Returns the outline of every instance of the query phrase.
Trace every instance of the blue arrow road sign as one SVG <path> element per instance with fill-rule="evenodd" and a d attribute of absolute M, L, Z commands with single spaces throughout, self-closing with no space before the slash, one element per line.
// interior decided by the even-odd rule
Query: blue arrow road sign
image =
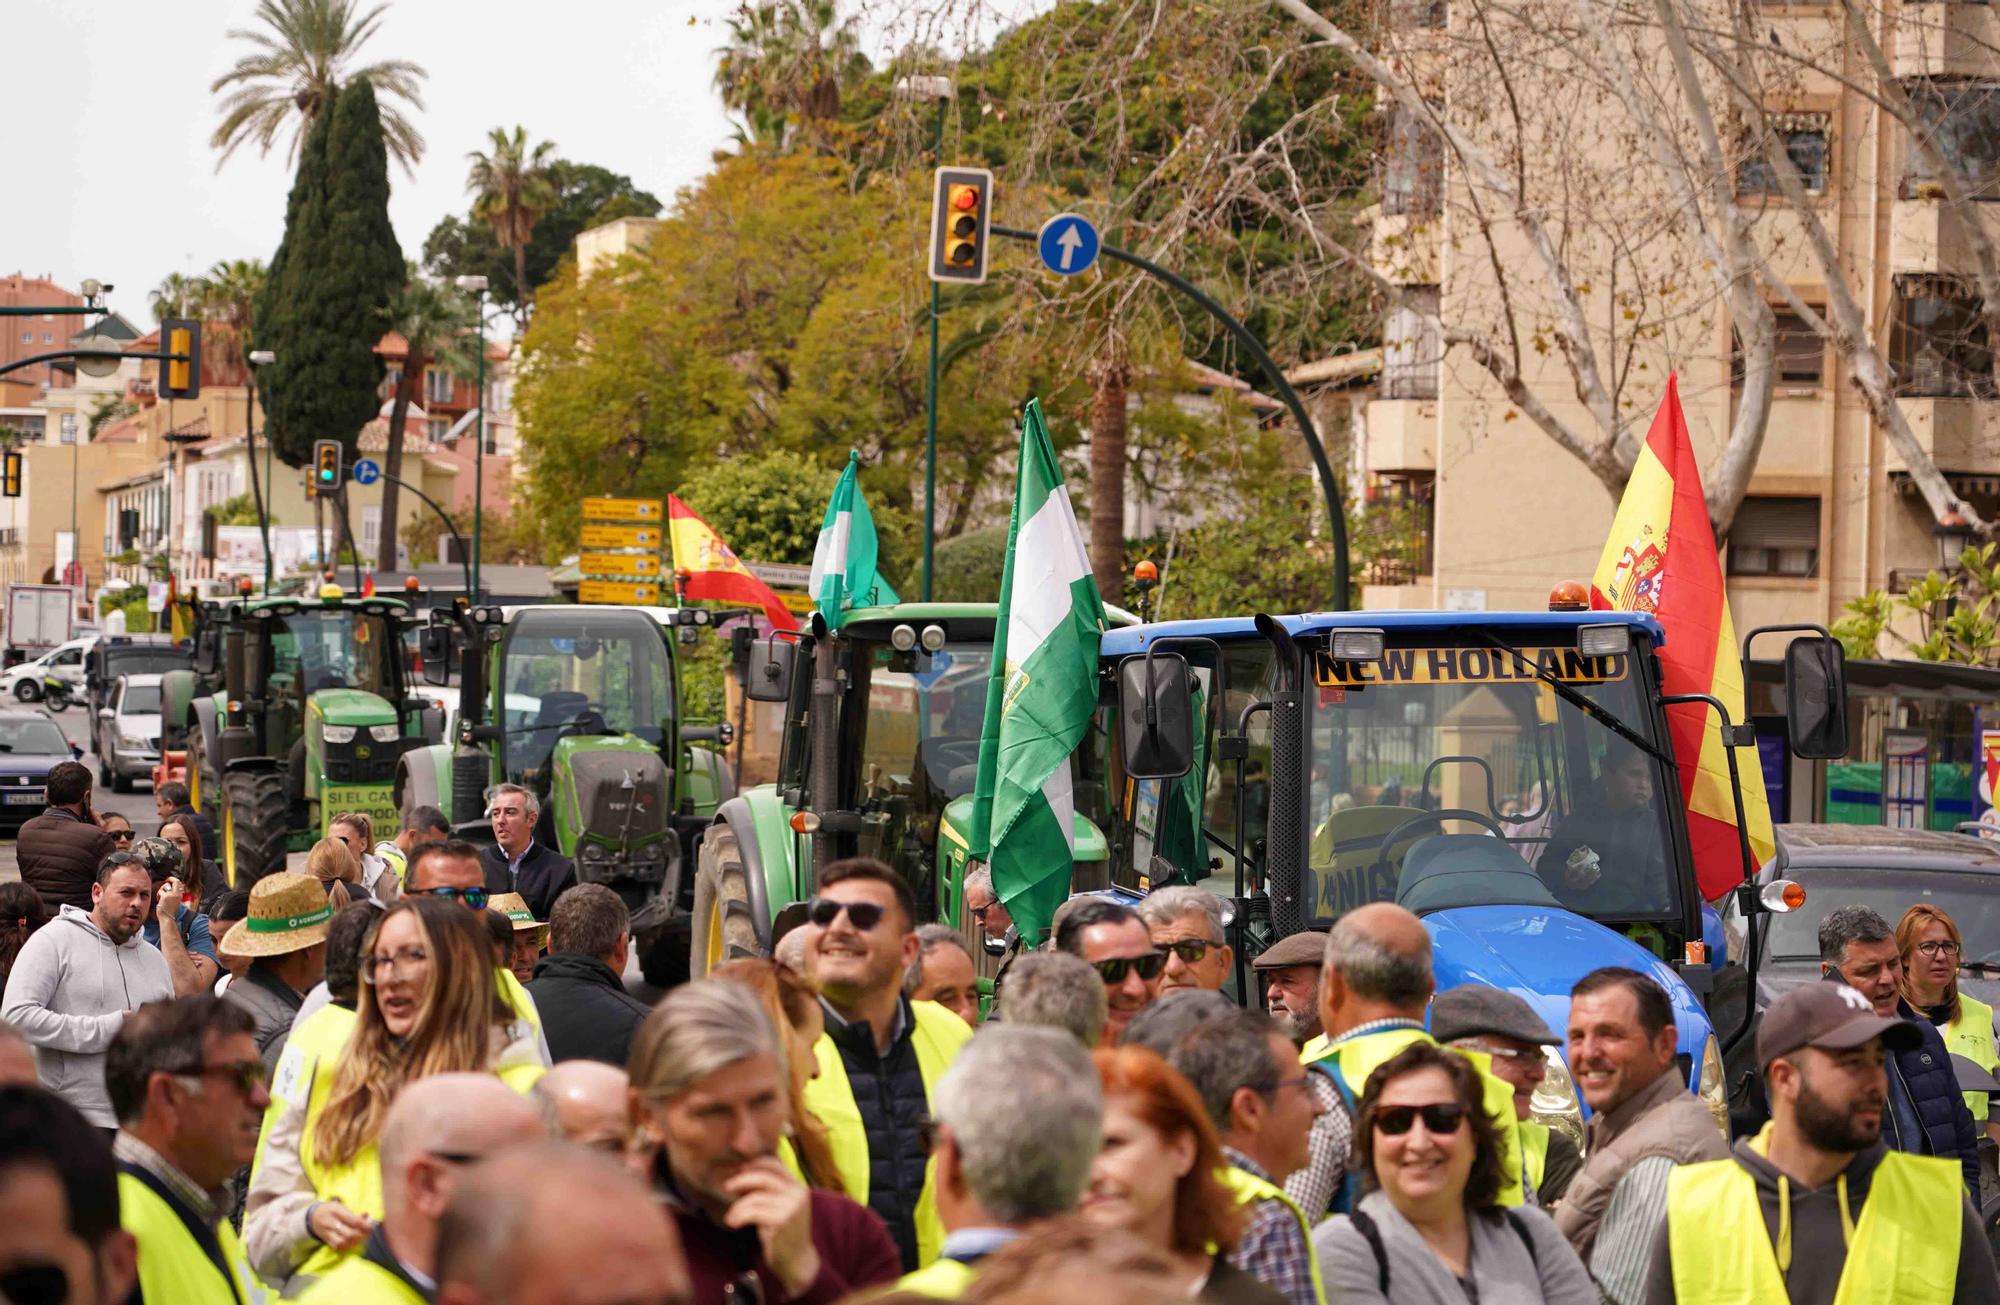
<path fill-rule="evenodd" d="M 1063 213 L 1050 218 L 1041 228 L 1038 237 L 1038 251 L 1041 260 L 1049 270 L 1065 276 L 1081 273 L 1094 264 L 1100 251 L 1101 239 L 1098 231 L 1088 220 L 1077 214 Z"/>
<path fill-rule="evenodd" d="M 381 477 L 381 470 L 378 464 L 371 459 L 359 459 L 353 464 L 352 475 L 356 483 L 365 486 L 375 483 Z"/>

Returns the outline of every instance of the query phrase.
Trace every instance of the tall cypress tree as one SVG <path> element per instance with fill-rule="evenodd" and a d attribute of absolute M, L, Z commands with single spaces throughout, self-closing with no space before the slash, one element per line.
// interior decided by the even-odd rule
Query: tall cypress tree
<path fill-rule="evenodd" d="M 332 117 L 324 111 L 315 118 L 303 142 L 287 207 L 284 237 L 272 259 L 263 289 L 254 306 L 252 348 L 273 350 L 277 361 L 257 371 L 266 432 L 274 450 L 290 465 L 299 465 L 304 459 L 299 439 L 287 435 L 288 428 L 302 416 L 293 401 L 304 396 L 303 374 L 308 358 L 297 346 L 298 268 L 311 265 L 312 251 L 322 247 L 326 208 L 326 157 Z M 312 436 L 304 435 L 304 447 L 309 449 Z"/>

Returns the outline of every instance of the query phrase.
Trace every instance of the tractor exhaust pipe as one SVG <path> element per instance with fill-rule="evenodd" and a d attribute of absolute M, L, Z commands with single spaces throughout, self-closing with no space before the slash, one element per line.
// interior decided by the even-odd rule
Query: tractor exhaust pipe
<path fill-rule="evenodd" d="M 1300 649 L 1290 633 L 1270 615 L 1260 614 L 1255 619 L 1256 628 L 1275 648 L 1276 685 L 1271 700 L 1271 760 L 1268 773 L 1269 801 L 1266 841 L 1266 890 L 1269 896 L 1274 936 L 1283 938 L 1306 928 L 1303 892 L 1307 847 L 1302 768 L 1304 731 Z"/>

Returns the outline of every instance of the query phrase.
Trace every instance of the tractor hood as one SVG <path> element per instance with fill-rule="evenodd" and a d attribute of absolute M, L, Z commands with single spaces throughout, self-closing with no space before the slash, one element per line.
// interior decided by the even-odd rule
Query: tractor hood
<path fill-rule="evenodd" d="M 324 724 L 340 726 L 362 726 L 397 723 L 399 719 L 395 708 L 380 696 L 362 690 L 350 689 L 326 689 L 312 694 L 310 701 L 312 711 L 321 717 Z"/>
<path fill-rule="evenodd" d="M 1566 1031 L 1570 988 L 1578 977 L 1601 966 L 1624 966 L 1648 975 L 1662 985 L 1673 1004 L 1681 1051 L 1698 1063 L 1712 1027 L 1695 996 L 1678 974 L 1642 946 L 1603 925 L 1564 910 L 1533 910 L 1515 906 L 1467 906 L 1438 911 L 1423 918 L 1433 942 L 1433 967 L 1438 991 L 1474 982 L 1512 991 L 1527 1001 L 1559 1037 Z"/>

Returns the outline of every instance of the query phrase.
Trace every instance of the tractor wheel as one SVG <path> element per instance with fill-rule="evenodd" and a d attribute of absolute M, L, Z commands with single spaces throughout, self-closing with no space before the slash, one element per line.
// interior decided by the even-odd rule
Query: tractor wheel
<path fill-rule="evenodd" d="M 189 805 L 198 813 L 203 813 L 203 803 L 207 802 L 212 807 L 215 801 L 214 794 L 205 792 L 201 765 L 202 748 L 198 731 L 192 729 L 186 745 L 186 768 L 183 781 L 187 785 L 189 793 Z"/>
<path fill-rule="evenodd" d="M 748 890 L 748 878 L 736 836 L 724 823 L 709 828 L 700 845 L 694 895 L 692 936 L 690 948 L 690 974 L 696 978 L 705 977 L 723 962 L 762 954 Z"/>
<path fill-rule="evenodd" d="M 241 772 L 225 775 L 222 784 L 222 840 L 225 859 L 225 874 L 231 886 L 245 888 L 272 871 L 284 869 L 286 856 L 287 820 L 290 808 L 283 774 L 269 772 Z"/>

